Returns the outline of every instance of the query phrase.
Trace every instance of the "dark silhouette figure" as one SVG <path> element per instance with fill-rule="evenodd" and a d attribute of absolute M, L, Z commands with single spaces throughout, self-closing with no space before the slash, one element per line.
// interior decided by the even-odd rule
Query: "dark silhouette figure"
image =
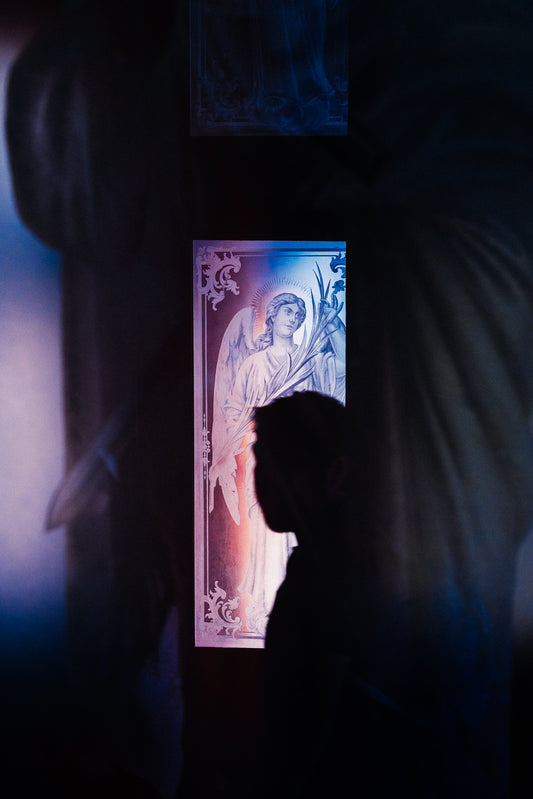
<path fill-rule="evenodd" d="M 343 735 L 346 719 L 342 704 L 347 698 L 346 682 L 349 677 L 352 642 L 353 587 L 356 575 L 354 531 L 347 525 L 351 476 L 351 459 L 345 407 L 334 399 L 314 392 L 300 392 L 255 410 L 256 441 L 254 445 L 256 493 L 267 524 L 275 532 L 294 531 L 299 544 L 290 557 L 285 580 L 278 592 L 268 625 L 266 639 L 264 725 L 266 762 L 261 773 L 266 795 L 301 796 L 318 783 L 329 791 L 342 784 L 348 773 L 340 767 L 344 759 L 339 748 L 339 739 L 353 740 Z"/>
<path fill-rule="evenodd" d="M 365 470 L 372 458 L 361 447 L 364 437 L 355 414 L 330 397 L 313 392 L 298 392 L 255 410 L 255 490 L 267 524 L 275 532 L 293 531 L 299 541 L 288 562 L 286 577 L 277 594 L 267 629 L 265 652 L 262 759 L 258 772 L 262 796 L 293 797 L 341 794 L 348 784 L 362 796 L 380 799 L 393 795 L 442 798 L 454 795 L 455 786 L 475 774 L 474 786 L 483 785 L 477 766 L 479 755 L 459 722 L 453 727 L 445 724 L 433 706 L 435 693 L 464 716 L 472 712 L 473 697 L 465 697 L 453 683 L 452 659 L 448 659 L 450 685 L 436 682 L 432 669 L 438 642 L 430 646 L 432 614 L 438 612 L 415 596 L 398 601 L 383 580 L 387 538 L 365 522 Z M 487 640 L 476 617 L 463 609 L 455 628 L 465 672 L 472 657 L 480 659 L 480 671 Z M 447 605 L 441 610 L 453 623 L 453 609 Z M 413 657 L 416 664 L 406 669 L 405 658 Z M 454 649 L 446 640 L 442 645 Z"/>

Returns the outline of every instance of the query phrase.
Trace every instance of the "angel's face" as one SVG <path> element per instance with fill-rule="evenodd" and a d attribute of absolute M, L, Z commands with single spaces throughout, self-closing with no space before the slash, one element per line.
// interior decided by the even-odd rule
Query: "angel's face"
<path fill-rule="evenodd" d="M 291 338 L 299 326 L 300 320 L 300 311 L 297 303 L 290 303 L 281 305 L 273 321 L 273 334 L 282 338 Z"/>

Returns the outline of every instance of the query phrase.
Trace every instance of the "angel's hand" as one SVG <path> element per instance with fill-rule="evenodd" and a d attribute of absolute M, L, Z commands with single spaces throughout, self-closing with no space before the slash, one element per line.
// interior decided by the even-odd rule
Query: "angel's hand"
<path fill-rule="evenodd" d="M 237 494 L 236 488 L 235 477 L 237 467 L 234 455 L 227 455 L 212 465 L 209 471 L 209 512 L 212 512 L 214 505 L 214 493 L 217 482 L 219 483 L 227 503 L 228 497 L 232 497 L 233 493 Z M 233 514 L 233 510 L 228 503 L 229 511 Z M 238 497 L 236 497 L 236 503 L 238 508 Z"/>
<path fill-rule="evenodd" d="M 324 299 L 320 300 L 323 308 L 324 320 L 324 331 L 326 335 L 330 335 L 341 328 L 342 324 L 339 318 L 339 314 L 343 307 L 343 303 L 339 306 L 337 297 L 334 293 L 330 302 Z"/>

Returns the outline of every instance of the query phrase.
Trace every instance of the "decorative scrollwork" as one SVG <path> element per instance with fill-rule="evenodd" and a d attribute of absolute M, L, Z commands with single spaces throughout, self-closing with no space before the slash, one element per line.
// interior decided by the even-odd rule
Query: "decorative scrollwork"
<path fill-rule="evenodd" d="M 341 276 L 333 285 L 333 294 L 335 295 L 345 290 L 346 272 L 346 253 L 342 254 L 341 252 L 336 256 L 332 257 L 330 264 L 331 271 L 335 273 L 341 272 Z"/>
<path fill-rule="evenodd" d="M 200 294 L 204 294 L 212 304 L 213 310 L 217 310 L 217 306 L 224 298 L 227 290 L 236 295 L 239 295 L 239 287 L 231 275 L 240 271 L 241 267 L 240 257 L 230 252 L 218 252 L 211 248 L 200 248 L 197 258 L 197 263 Z"/>
<path fill-rule="evenodd" d="M 203 476 L 205 481 L 207 479 L 209 463 L 209 456 L 211 449 L 211 444 L 209 438 L 209 431 L 207 423 L 207 416 L 204 411 L 202 418 L 202 454 Z"/>
<path fill-rule="evenodd" d="M 270 94 L 259 99 L 244 90 L 236 79 L 220 80 L 214 79 L 210 82 L 204 79 L 200 83 L 201 102 L 195 104 L 193 108 L 194 117 L 200 128 L 206 130 L 228 126 L 236 131 L 250 129 L 267 133 L 271 131 L 286 131 L 304 134 L 319 133 L 328 134 L 328 127 L 344 129 L 347 124 L 347 91 L 339 79 L 334 79 L 339 87 L 329 92 L 323 92 L 302 101 L 297 97 L 280 94 Z"/>
<path fill-rule="evenodd" d="M 330 267 L 332 271 L 336 273 L 340 271 L 342 272 L 342 278 L 345 278 L 346 272 L 346 253 L 343 255 L 340 251 L 337 256 L 332 257 L 330 263 Z"/>
<path fill-rule="evenodd" d="M 218 581 L 215 581 L 215 587 L 209 590 L 208 595 L 204 595 L 204 600 L 208 607 L 205 614 L 205 620 L 213 624 L 215 634 L 221 633 L 228 636 L 233 636 L 242 628 L 243 624 L 241 617 L 233 617 L 233 612 L 239 607 L 240 601 L 240 597 L 235 597 L 232 599 L 226 599 L 227 595 L 226 591 L 220 587 Z"/>

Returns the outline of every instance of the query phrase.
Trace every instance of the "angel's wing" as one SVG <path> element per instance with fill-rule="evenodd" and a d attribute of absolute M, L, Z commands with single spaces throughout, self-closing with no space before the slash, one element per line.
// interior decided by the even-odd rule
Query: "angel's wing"
<path fill-rule="evenodd" d="M 211 441 L 212 445 L 212 465 L 209 479 L 210 511 L 213 507 L 213 495 L 217 481 L 219 482 L 229 511 L 236 524 L 240 523 L 238 495 L 235 479 L 235 457 L 240 441 L 232 441 L 232 431 L 227 419 L 226 408 L 239 368 L 247 357 L 254 351 L 253 332 L 255 313 L 252 308 L 244 308 L 233 317 L 225 332 L 220 346 L 216 370 L 213 397 L 213 420 Z"/>

